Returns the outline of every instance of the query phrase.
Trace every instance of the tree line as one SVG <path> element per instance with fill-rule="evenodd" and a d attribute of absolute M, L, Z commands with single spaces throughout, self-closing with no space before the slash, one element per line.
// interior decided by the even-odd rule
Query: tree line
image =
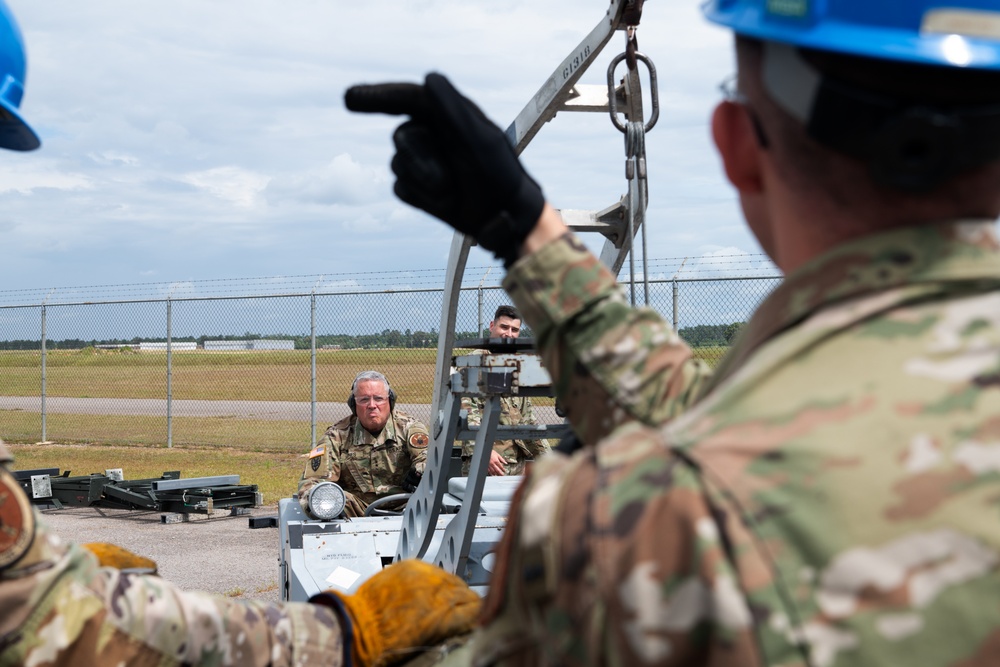
<path fill-rule="evenodd" d="M 404 348 L 437 348 L 439 335 L 436 330 L 424 331 L 386 329 L 379 333 L 365 334 L 320 334 L 316 336 L 316 348 L 363 349 Z M 681 328 L 678 333 L 691 347 L 728 346 L 744 322 L 736 322 L 731 324 L 703 325 Z M 205 340 L 293 340 L 295 349 L 311 349 L 311 340 L 309 335 L 288 335 L 284 334 L 264 335 L 247 332 L 241 335 L 224 335 L 180 336 L 170 338 L 173 343 L 194 342 L 203 347 Z M 111 338 L 86 340 L 74 338 L 46 341 L 46 348 L 53 350 L 76 350 L 100 345 L 137 346 L 143 342 L 166 343 L 166 337 L 135 337 L 130 339 Z M 0 350 L 40 350 L 41 345 L 39 340 L 0 341 Z M 488 329 L 478 333 L 474 331 L 459 331 L 455 333 L 456 340 L 479 338 L 488 336 Z M 531 331 L 526 326 L 522 331 L 522 336 L 532 336 Z"/>
<path fill-rule="evenodd" d="M 678 332 L 681 338 L 692 347 L 727 347 L 731 345 L 736 335 L 746 322 L 735 322 L 727 324 L 707 325 L 698 325 L 691 327 L 680 328 Z"/>

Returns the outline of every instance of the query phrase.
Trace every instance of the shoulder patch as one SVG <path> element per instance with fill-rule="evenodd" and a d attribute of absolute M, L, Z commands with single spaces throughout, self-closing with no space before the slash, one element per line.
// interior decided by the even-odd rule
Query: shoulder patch
<path fill-rule="evenodd" d="M 409 439 L 409 444 L 414 447 L 419 448 L 426 448 L 428 445 L 429 439 L 427 434 L 420 432 L 411 435 Z"/>
<path fill-rule="evenodd" d="M 6 468 L 0 468 L 0 571 L 17 562 L 31 546 L 35 532 L 35 521 L 30 501 L 24 491 Z"/>
<path fill-rule="evenodd" d="M 325 445 L 320 445 L 315 447 L 311 450 L 307 456 L 309 458 L 313 458 L 322 456 L 325 452 Z"/>

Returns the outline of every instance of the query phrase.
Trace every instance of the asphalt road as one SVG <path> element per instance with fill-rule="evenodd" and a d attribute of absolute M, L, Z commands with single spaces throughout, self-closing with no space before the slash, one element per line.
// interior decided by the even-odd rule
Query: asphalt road
<path fill-rule="evenodd" d="M 199 400 L 173 400 L 170 405 L 172 417 L 227 417 L 241 419 L 281 420 L 310 422 L 311 418 L 310 402 Z M 127 415 L 146 416 L 167 416 L 167 401 L 163 399 L 84 398 L 46 397 L 45 407 L 47 414 Z M 16 410 L 41 413 L 41 397 L 18 397 L 0 396 L 0 410 Z M 350 413 L 345 403 L 317 403 L 317 423 L 323 425 L 332 424 Z M 429 425 L 431 406 L 427 404 L 401 404 L 398 408 Z M 552 407 L 536 407 L 536 416 L 541 423 L 562 423 Z"/>
<path fill-rule="evenodd" d="M 187 523 L 162 524 L 161 513 L 87 508 L 67 508 L 42 511 L 43 519 L 61 538 L 80 543 L 93 542 L 110 542 L 157 561 L 161 576 L 187 590 L 202 590 L 225 595 L 238 599 L 258 599 L 275 601 L 279 600 L 278 575 L 279 540 L 277 528 L 249 529 L 249 516 L 230 516 L 228 510 L 216 512 L 211 518 L 195 514 Z M 277 515 L 276 505 L 251 509 L 255 516 Z"/>

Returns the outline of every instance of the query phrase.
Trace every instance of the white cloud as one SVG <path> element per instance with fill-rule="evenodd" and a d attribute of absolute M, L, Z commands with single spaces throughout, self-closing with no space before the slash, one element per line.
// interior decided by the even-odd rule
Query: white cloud
<path fill-rule="evenodd" d="M 139 166 L 139 157 L 112 150 L 97 153 L 89 153 L 87 156 L 96 164 L 108 166 Z"/>
<path fill-rule="evenodd" d="M 277 177 L 268 185 L 266 193 L 269 199 L 281 200 L 288 199 L 303 202 L 327 205 L 334 204 L 361 204 L 374 202 L 379 194 L 385 194 L 382 189 L 388 180 L 384 170 L 361 165 L 348 154 L 344 153 L 337 156 L 328 164 L 321 168 L 308 172 L 299 172 Z"/>
<path fill-rule="evenodd" d="M 384 220 L 372 215 L 365 214 L 355 218 L 347 219 L 342 222 L 343 229 L 354 234 L 363 235 L 381 235 L 389 231 L 390 227 Z"/>
<path fill-rule="evenodd" d="M 214 168 L 206 171 L 186 174 L 179 177 L 180 181 L 194 186 L 218 198 L 241 207 L 253 207 L 260 202 L 260 195 L 269 182 L 269 177 L 242 169 L 238 167 L 229 166 Z"/>
<path fill-rule="evenodd" d="M 0 192 L 9 192 L 13 191 L 28 194 L 40 189 L 71 190 L 81 190 L 93 187 L 93 182 L 91 178 L 82 173 L 60 169 L 53 161 L 38 162 L 27 165 L 6 161 L 0 163 Z"/>

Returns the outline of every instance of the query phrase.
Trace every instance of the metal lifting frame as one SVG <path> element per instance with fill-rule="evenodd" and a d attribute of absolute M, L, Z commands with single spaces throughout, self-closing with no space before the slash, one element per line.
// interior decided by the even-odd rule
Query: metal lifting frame
<path fill-rule="evenodd" d="M 422 482 L 407 504 L 395 559 L 414 558 L 426 559 L 462 577 L 482 495 L 493 441 L 498 434 L 513 437 L 545 437 L 546 427 L 497 427 L 501 395 L 551 395 L 551 380 L 535 354 L 520 352 L 527 340 L 508 354 L 476 354 L 452 358 L 460 290 L 472 239 L 458 232 L 453 236 L 445 280 L 446 290 L 441 314 L 431 417 L 431 443 Z M 505 131 L 518 156 L 544 125 L 561 111 L 610 113 L 613 125 L 625 135 L 627 194 L 617 202 L 599 211 L 561 210 L 563 221 L 576 232 L 600 232 L 606 239 L 599 259 L 617 275 L 631 250 L 636 232 L 642 230 L 643 257 L 645 261 L 645 229 L 643 225 L 647 202 L 644 133 L 652 128 L 658 117 L 655 68 L 646 56 L 635 51 L 634 25 L 626 25 L 626 18 L 637 24 L 643 0 L 611 0 L 606 15 L 554 71 Z M 462 508 L 448 525 L 437 553 L 428 554 L 447 487 L 450 458 L 456 439 L 473 439 L 476 443 Z M 608 85 L 581 85 L 577 82 L 614 35 L 617 30 L 627 31 L 626 52 L 616 57 L 607 70 Z M 482 398 L 486 406 L 479 429 L 462 428 L 459 415 L 463 395 Z M 642 61 L 650 71 L 652 119 L 644 125 L 641 84 L 636 61 Z M 628 68 L 620 86 L 614 86 L 614 69 L 625 58 Z M 565 426 L 548 426 L 548 437 L 559 437 L 569 429 Z M 627 117 L 627 124 L 618 119 L 619 111 Z M 452 361 L 459 372 L 452 374 Z"/>

